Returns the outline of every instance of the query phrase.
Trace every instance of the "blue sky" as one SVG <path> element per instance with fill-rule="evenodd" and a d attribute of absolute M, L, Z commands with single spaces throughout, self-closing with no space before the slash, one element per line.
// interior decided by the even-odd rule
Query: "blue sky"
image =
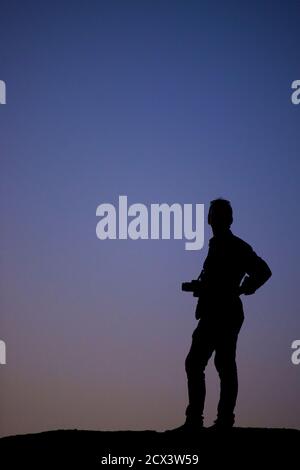
<path fill-rule="evenodd" d="M 96 236 L 96 207 L 103 202 L 116 204 L 119 195 L 127 194 L 129 203 L 205 203 L 206 212 L 210 200 L 220 196 L 230 199 L 234 210 L 233 232 L 247 241 L 270 265 L 274 277 L 254 297 L 244 300 L 246 319 L 240 338 L 240 394 L 237 413 L 239 425 L 300 427 L 300 417 L 295 412 L 300 391 L 299 370 L 290 363 L 290 343 L 300 335 L 298 300 L 299 269 L 299 131 L 300 107 L 291 104 L 291 83 L 299 77 L 299 2 L 257 1 L 250 2 L 166 1 L 67 1 L 5 1 L 1 2 L 0 53 L 0 78 L 7 84 L 7 104 L 0 107 L 1 197 L 1 296 L 0 337 L 7 343 L 8 365 L 1 368 L 1 435 L 69 427 L 107 429 L 165 429 L 182 421 L 187 398 L 184 365 L 195 323 L 193 298 L 180 292 L 180 283 L 199 274 L 206 254 L 210 231 L 205 227 L 205 247 L 199 252 L 185 252 L 183 241 L 99 241 Z M 209 395 L 206 419 L 213 420 L 219 385 L 212 367 L 208 372 Z"/>

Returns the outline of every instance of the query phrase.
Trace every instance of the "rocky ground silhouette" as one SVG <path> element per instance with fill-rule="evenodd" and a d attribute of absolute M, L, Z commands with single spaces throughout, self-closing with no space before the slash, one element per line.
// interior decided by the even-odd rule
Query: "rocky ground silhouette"
<path fill-rule="evenodd" d="M 261 468 L 264 464 L 268 469 L 272 464 L 285 469 L 290 465 L 295 465 L 300 463 L 299 451 L 300 447 L 300 430 L 286 429 L 240 428 L 234 428 L 228 431 L 216 431 L 204 430 L 194 435 L 170 433 L 151 431 L 98 431 L 72 430 L 59 430 L 33 434 L 5 437 L 0 440 L 1 468 L 5 469 L 26 467 L 31 468 L 71 468 L 96 469 L 119 465 L 124 468 L 140 468 L 152 466 L 162 468 L 172 463 L 179 467 L 189 467 L 214 468 L 215 464 L 220 468 L 224 467 L 237 468 Z"/>

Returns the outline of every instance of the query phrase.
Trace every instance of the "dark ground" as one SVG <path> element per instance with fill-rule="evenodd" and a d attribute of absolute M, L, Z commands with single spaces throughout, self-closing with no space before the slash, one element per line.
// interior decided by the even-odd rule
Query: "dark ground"
<path fill-rule="evenodd" d="M 153 431 L 95 431 L 65 430 L 51 431 L 42 433 L 7 437 L 0 439 L 0 459 L 1 469 L 37 468 L 70 469 L 74 468 L 93 469 L 108 468 L 101 461 L 102 457 L 116 456 L 129 457 L 136 457 L 135 462 L 131 467 L 127 463 L 110 464 L 111 467 L 131 468 L 169 468 L 170 456 L 164 461 L 160 455 L 191 455 L 198 455 L 198 464 L 188 463 L 188 458 L 185 464 L 176 464 L 176 468 L 218 468 L 226 468 L 264 468 L 268 469 L 275 465 L 283 469 L 300 467 L 300 430 L 285 429 L 235 428 L 225 432 L 204 430 L 194 436 L 182 435 L 170 435 L 166 433 Z M 146 464 L 147 454 L 152 457 L 152 463 Z"/>

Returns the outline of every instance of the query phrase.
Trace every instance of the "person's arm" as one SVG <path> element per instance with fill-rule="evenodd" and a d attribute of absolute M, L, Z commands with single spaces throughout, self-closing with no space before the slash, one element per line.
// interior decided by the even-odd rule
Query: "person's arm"
<path fill-rule="evenodd" d="M 194 292 L 194 297 L 200 297 L 202 290 L 205 284 L 205 280 L 207 272 L 207 267 L 209 263 L 210 255 L 210 248 L 203 264 L 203 265 L 202 269 L 197 279 L 197 283 L 196 285 L 197 287 Z"/>
<path fill-rule="evenodd" d="M 259 288 L 271 277 L 272 273 L 267 263 L 260 257 L 256 254 L 250 246 L 248 245 L 246 255 L 246 273 L 248 274 L 243 280 L 241 285 L 239 289 L 240 294 L 250 295 L 254 293 Z"/>

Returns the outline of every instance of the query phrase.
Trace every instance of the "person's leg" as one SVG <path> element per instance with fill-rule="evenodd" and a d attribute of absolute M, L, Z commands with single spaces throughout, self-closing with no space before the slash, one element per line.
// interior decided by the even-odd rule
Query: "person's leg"
<path fill-rule="evenodd" d="M 190 350 L 185 361 L 185 368 L 187 376 L 189 402 L 185 412 L 186 416 L 186 423 L 199 425 L 203 425 L 203 414 L 206 390 L 205 385 L 205 369 L 210 358 L 214 350 L 214 346 L 213 336 L 210 328 L 200 321 L 192 336 L 192 342 Z"/>
<path fill-rule="evenodd" d="M 218 412 L 216 424 L 227 426 L 233 426 L 235 418 L 234 411 L 238 393 L 238 379 L 236 361 L 236 348 L 238 335 L 240 328 L 240 326 L 232 328 L 224 328 L 217 340 L 215 358 L 215 365 L 220 378 L 220 398 L 218 406 Z"/>

